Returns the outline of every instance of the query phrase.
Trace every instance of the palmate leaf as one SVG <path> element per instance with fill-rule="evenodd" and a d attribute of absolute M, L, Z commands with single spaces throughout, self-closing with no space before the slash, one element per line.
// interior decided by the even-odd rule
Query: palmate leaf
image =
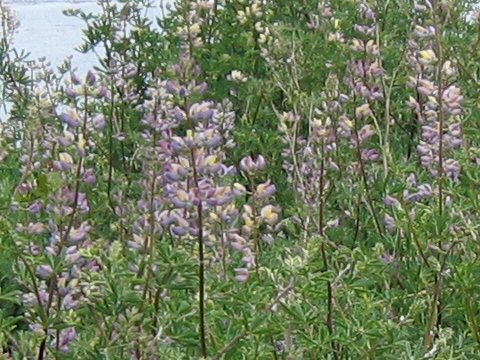
<path fill-rule="evenodd" d="M 4 292 L 4 291 L 0 286 L 0 301 L 9 302 L 15 304 L 20 304 L 20 300 L 21 292 L 17 290 L 15 290 L 8 292 Z"/>

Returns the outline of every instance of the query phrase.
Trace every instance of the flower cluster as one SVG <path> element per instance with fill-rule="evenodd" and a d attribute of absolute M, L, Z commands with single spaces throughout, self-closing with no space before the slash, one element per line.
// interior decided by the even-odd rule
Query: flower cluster
<path fill-rule="evenodd" d="M 259 155 L 255 158 L 249 156 L 242 159 L 240 163 L 240 170 L 247 180 L 249 185 L 249 192 L 242 185 L 237 185 L 236 188 L 248 196 L 248 201 L 243 207 L 241 215 L 242 224 L 239 235 L 235 236 L 232 243 L 232 247 L 243 252 L 243 267 L 235 269 L 237 274 L 236 280 L 242 282 L 246 281 L 248 277 L 248 271 L 253 265 L 257 265 L 257 271 L 260 264 L 260 259 L 263 243 L 270 244 L 274 241 L 274 236 L 279 230 L 280 208 L 270 202 L 276 191 L 275 185 L 269 180 L 262 183 L 257 182 L 259 174 L 266 168 L 266 161 L 262 155 Z M 252 247 L 255 254 L 252 254 Z"/>
<path fill-rule="evenodd" d="M 269 182 L 258 185 L 251 193 L 251 198 L 255 205 L 245 205 L 243 211 L 238 210 L 235 201 L 249 193 L 244 186 L 233 182 L 236 168 L 226 164 L 226 150 L 233 147 L 232 132 L 235 117 L 230 103 L 226 101 L 219 103 L 195 99 L 202 96 L 206 89 L 205 83 L 199 81 L 200 70 L 193 60 L 185 53 L 173 70 L 178 80 L 159 81 L 148 92 L 149 100 L 143 105 L 144 113 L 141 151 L 139 155 L 143 163 L 142 170 L 143 176 L 139 183 L 143 196 L 137 203 L 135 212 L 139 214 L 133 224 L 133 237 L 128 246 L 145 252 L 163 234 L 181 240 L 201 238 L 202 243 L 211 253 L 206 255 L 213 264 L 219 263 L 224 275 L 231 260 L 228 256 L 230 248 L 241 252 L 244 269 L 252 267 L 255 263 L 249 240 L 250 234 L 254 232 L 260 237 L 259 226 L 273 227 L 278 220 L 278 208 L 273 206 L 267 206 L 266 202 L 276 189 Z M 247 157 L 241 161 L 240 168 L 247 178 L 254 181 L 254 173 L 264 168 L 265 160 L 260 155 L 257 161 Z M 237 270 L 237 280 L 246 281 L 246 270 Z M 235 226 L 241 216 L 244 226 L 240 229 Z M 135 268 L 138 272 L 141 267 L 138 263 Z"/>
<path fill-rule="evenodd" d="M 0 245 L 5 252 L 0 283 L 0 344 L 6 358 L 90 358 L 99 353 L 118 359 L 235 358 L 267 358 L 273 354 L 287 358 L 363 358 L 367 352 L 373 358 L 407 353 L 410 357 L 459 355 L 454 345 L 462 342 L 462 352 L 475 354 L 477 286 L 474 282 L 478 248 L 478 167 L 480 155 L 473 114 L 464 118 L 463 95 L 474 105 L 478 54 L 470 50 L 468 60 L 452 53 L 480 40 L 473 24 L 465 25 L 458 16 L 468 1 L 458 2 L 423 0 L 391 10 L 393 2 L 357 0 L 340 4 L 330 0 L 292 2 L 288 0 L 176 0 L 168 7 L 169 14 L 152 23 L 144 13 L 153 5 L 150 0 L 98 1 L 102 13 L 89 14 L 79 10 L 66 11 L 87 24 L 82 50 L 103 48 L 98 72 L 77 77 L 70 58 L 54 72 L 46 58 L 26 63 L 10 46 L 14 20 L 1 4 L 0 80 L 8 114 L 0 123 L 0 162 L 3 208 L 0 218 Z M 424 329 L 424 347 L 407 345 L 418 342 L 418 333 L 403 325 Z M 464 307 L 466 316 L 452 316 L 452 310 Z M 452 330 L 448 337 L 441 334 L 447 324 Z M 460 288 L 460 299 L 447 295 Z M 356 324 L 365 324 L 365 331 L 358 331 Z M 347 335 L 360 333 L 353 341 Z M 319 319 L 312 328 L 310 318 Z"/>
<path fill-rule="evenodd" d="M 328 1 L 319 1 L 318 5 L 315 10 L 308 14 L 308 20 L 306 24 L 307 29 L 327 33 L 327 38 L 328 42 L 335 43 L 343 44 L 345 41 L 345 37 L 343 33 L 340 28 L 340 20 L 336 18 L 333 10 L 331 4 L 331 2 L 327 0 Z"/>
<path fill-rule="evenodd" d="M 283 135 L 282 140 L 286 147 L 282 153 L 284 160 L 283 167 L 287 174 L 289 180 L 304 208 L 305 214 L 309 214 L 304 221 L 305 227 L 312 219 L 316 229 L 323 233 L 325 223 L 330 227 L 338 226 L 338 219 L 334 218 L 324 221 L 323 216 L 318 216 L 318 211 L 323 212 L 323 205 L 325 201 L 325 196 L 332 187 L 332 176 L 340 169 L 337 157 L 337 147 L 338 137 L 341 133 L 341 121 L 346 116 L 340 116 L 342 109 L 342 100 L 345 96 L 338 92 L 338 80 L 334 74 L 330 74 L 324 90 L 321 94 L 321 108 L 314 109 L 308 121 L 308 137 L 302 136 L 300 132 L 301 126 L 301 117 L 291 112 L 279 115 L 280 124 L 279 129 Z M 335 119 L 340 119 L 336 124 Z"/>
<path fill-rule="evenodd" d="M 259 21 L 263 16 L 263 5 L 261 1 L 257 0 L 253 0 L 251 1 L 244 1 L 240 2 L 244 5 L 241 10 L 237 10 L 236 17 L 238 22 L 242 25 L 244 25 L 250 22 L 257 28 L 261 29 L 262 25 Z"/>
<path fill-rule="evenodd" d="M 412 37 L 408 43 L 408 62 L 415 74 L 409 77 L 406 85 L 415 90 L 416 94 L 408 99 L 406 103 L 415 115 L 417 120 L 417 126 L 421 128 L 421 140 L 417 147 L 420 163 L 426 169 L 435 177 L 439 177 L 440 163 L 442 167 L 441 171 L 451 180 L 458 181 L 460 166 L 457 160 L 452 157 L 454 149 L 459 148 L 462 144 L 460 116 L 462 112 L 461 104 L 463 97 L 459 88 L 453 84 L 458 72 L 452 62 L 442 58 L 440 63 L 438 43 L 442 34 L 437 34 L 434 26 L 428 23 L 432 21 L 428 15 L 430 12 L 427 7 L 421 7 L 416 9 L 419 23 L 415 25 Z"/>
<path fill-rule="evenodd" d="M 354 97 L 358 99 L 365 99 L 357 107 L 355 113 L 356 118 L 365 118 L 372 114 L 370 107 L 371 104 L 383 98 L 380 80 L 383 70 L 379 58 L 379 49 L 375 39 L 376 19 L 375 14 L 369 6 L 364 1 L 357 1 L 359 15 L 362 20 L 361 24 L 355 24 L 354 29 L 360 36 L 352 40 L 350 47 L 354 52 L 359 54 L 358 58 L 349 62 L 348 68 L 349 76 L 345 80 L 351 90 Z"/>
<path fill-rule="evenodd" d="M 62 331 L 52 329 L 51 321 L 75 310 L 84 299 L 84 294 L 89 285 L 82 282 L 83 274 L 99 271 L 98 262 L 81 254 L 93 246 L 90 232 L 92 227 L 88 217 L 90 207 L 86 190 L 96 184 L 95 170 L 87 165 L 91 160 L 90 154 L 95 148 L 93 139 L 101 128 L 97 125 L 99 115 L 91 113 L 94 103 L 105 94 L 94 74 L 90 72 L 82 83 L 72 73 L 72 86 L 65 90 L 71 98 L 71 103 L 63 106 L 64 112 L 57 116 L 53 114 L 55 123 L 34 127 L 25 141 L 28 149 L 23 157 L 22 178 L 15 191 L 13 208 L 23 213 L 24 223 L 18 223 L 16 229 L 19 249 L 22 253 L 20 267 L 24 273 L 23 280 L 28 290 L 23 296 L 23 303 L 27 309 L 27 316 L 31 329 L 42 333 L 42 343 L 47 344 L 51 340 L 51 346 L 58 351 L 67 351 L 69 343 L 75 338 L 74 317 L 65 321 L 70 327 Z"/>
<path fill-rule="evenodd" d="M 205 44 L 205 39 L 202 33 L 202 29 L 205 25 L 208 13 L 213 9 L 213 3 L 208 0 L 201 0 L 197 1 L 193 0 L 183 0 L 177 4 L 177 10 L 183 18 L 176 30 L 176 34 L 181 40 L 183 46 L 188 47 L 190 51 L 196 48 L 200 48 Z"/>

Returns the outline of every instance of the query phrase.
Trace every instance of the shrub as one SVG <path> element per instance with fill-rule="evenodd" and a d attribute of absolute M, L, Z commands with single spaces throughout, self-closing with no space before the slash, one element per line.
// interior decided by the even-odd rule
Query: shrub
<path fill-rule="evenodd" d="M 99 64 L 80 79 L 69 59 L 55 70 L 45 59 L 32 62 L 11 46 L 16 21 L 2 4 L 1 85 L 6 112 L 0 124 L 0 209 L 0 244 L 4 255 L 0 264 L 0 343 L 6 358 L 67 359 L 168 359 L 191 358 L 232 359 L 429 359 L 475 359 L 479 354 L 478 277 L 479 164 L 478 101 L 478 18 L 473 1 L 343 1 L 178 0 L 164 17 L 153 22 L 144 14 L 153 3 L 127 0 L 118 2 L 98 1 L 102 12 L 65 11 L 85 21 L 83 52 L 96 51 Z"/>

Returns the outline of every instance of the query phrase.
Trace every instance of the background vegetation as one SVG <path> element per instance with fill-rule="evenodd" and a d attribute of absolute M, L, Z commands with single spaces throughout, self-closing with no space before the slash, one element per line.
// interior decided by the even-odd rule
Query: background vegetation
<path fill-rule="evenodd" d="M 6 115 L 0 121 L 0 346 L 7 359 L 480 359 L 480 271 L 479 260 L 480 178 L 479 119 L 480 21 L 472 0 L 297 0 L 177 0 L 169 14 L 153 23 L 145 17 L 145 10 L 153 4 L 146 0 L 101 1 L 101 13 L 65 12 L 84 21 L 84 41 L 79 50 L 99 53 L 98 65 L 82 79 L 68 60 L 56 70 L 44 62 L 26 62 L 24 54 L 10 46 L 17 23 L 6 5 L 1 5 L 0 85 Z"/>

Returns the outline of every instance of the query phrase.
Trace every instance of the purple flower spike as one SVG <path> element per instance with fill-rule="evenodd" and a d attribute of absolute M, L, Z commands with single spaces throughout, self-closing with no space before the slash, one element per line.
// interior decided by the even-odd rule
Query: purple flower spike
<path fill-rule="evenodd" d="M 48 280 L 53 274 L 53 269 L 48 265 L 40 265 L 36 267 L 36 272 L 37 277 L 43 280 Z"/>
<path fill-rule="evenodd" d="M 240 169 L 245 172 L 251 174 L 252 174 L 259 171 L 264 169 L 266 165 L 265 158 L 261 155 L 259 155 L 256 159 L 255 161 L 251 156 L 245 157 L 240 161 Z"/>
<path fill-rule="evenodd" d="M 41 203 L 37 202 L 32 203 L 28 208 L 28 211 L 32 214 L 37 214 L 42 210 L 42 206 Z"/>
<path fill-rule="evenodd" d="M 30 235 L 39 235 L 43 234 L 46 230 L 44 224 L 38 222 L 36 223 L 29 223 L 27 227 L 27 233 Z"/>
<path fill-rule="evenodd" d="M 394 218 L 387 214 L 385 214 L 383 221 L 384 224 L 386 229 L 389 233 L 394 233 L 396 229 L 396 224 Z"/>
<path fill-rule="evenodd" d="M 363 149 L 361 153 L 362 159 L 366 161 L 374 161 L 378 160 L 379 156 L 378 152 L 374 149 Z"/>
<path fill-rule="evenodd" d="M 249 274 L 249 273 L 248 269 L 244 268 L 238 268 L 234 269 L 236 275 L 235 276 L 235 280 L 240 283 L 244 283 L 248 280 Z"/>
<path fill-rule="evenodd" d="M 428 184 L 423 184 L 418 186 L 418 193 L 422 198 L 426 198 L 432 195 L 433 191 L 431 186 Z"/>
<path fill-rule="evenodd" d="M 178 92 L 178 94 L 181 98 L 185 98 L 188 94 L 188 89 L 184 88 L 186 87 L 181 87 Z"/>
<path fill-rule="evenodd" d="M 70 114 L 64 113 L 63 112 L 60 116 L 60 120 L 64 123 L 73 128 L 75 128 L 79 126 L 79 120 L 77 115 L 73 112 L 68 113 Z"/>
<path fill-rule="evenodd" d="M 202 95 L 207 91 L 208 87 L 207 83 L 206 82 L 202 82 L 194 88 L 194 92 L 198 94 L 198 95 Z"/>
<path fill-rule="evenodd" d="M 392 263 L 395 259 L 393 255 L 389 254 L 388 252 L 384 252 L 380 257 L 379 259 L 383 264 L 388 265 Z"/>
<path fill-rule="evenodd" d="M 183 227 L 177 226 L 173 226 L 171 229 L 172 233 L 175 235 L 180 237 L 186 235 L 188 230 Z"/>
<path fill-rule="evenodd" d="M 269 179 L 266 183 L 258 185 L 256 193 L 254 195 L 256 199 L 264 199 L 268 198 L 273 195 L 276 191 L 276 189 L 275 185 L 271 184 Z"/>
<path fill-rule="evenodd" d="M 99 114 L 95 116 L 94 116 L 92 120 L 93 127 L 97 130 L 101 130 L 104 128 L 105 124 L 105 118 L 103 114 Z"/>
<path fill-rule="evenodd" d="M 360 142 L 361 143 L 365 141 L 374 135 L 375 135 L 375 131 L 373 129 L 371 125 L 365 125 L 359 130 L 358 135 Z"/>
<path fill-rule="evenodd" d="M 389 207 L 398 208 L 402 207 L 401 206 L 400 202 L 395 198 L 387 195 L 384 200 L 384 204 Z"/>
<path fill-rule="evenodd" d="M 85 80 L 87 85 L 92 86 L 94 85 L 96 81 L 96 77 L 94 73 L 93 72 L 89 70 L 86 76 Z"/>
<path fill-rule="evenodd" d="M 78 306 L 78 302 L 74 300 L 71 294 L 67 294 L 62 300 L 62 306 L 65 310 L 69 310 L 74 309 Z"/>
<path fill-rule="evenodd" d="M 95 184 L 96 182 L 96 177 L 95 177 L 93 169 L 87 169 L 83 175 L 83 180 L 86 184 L 91 186 Z"/>
<path fill-rule="evenodd" d="M 202 120 L 209 120 L 213 117 L 214 113 L 212 109 L 212 105 L 214 105 L 210 102 L 202 102 L 200 103 L 196 103 L 191 106 L 190 109 L 189 113 L 190 117 L 197 121 Z"/>
<path fill-rule="evenodd" d="M 94 94 L 99 99 L 107 97 L 108 93 L 108 92 L 106 87 L 101 85 L 96 88 Z"/>
<path fill-rule="evenodd" d="M 78 244 L 86 239 L 87 234 L 90 227 L 84 223 L 82 224 L 81 224 L 79 228 L 75 228 L 71 230 L 68 239 L 70 244 L 73 245 Z"/>
<path fill-rule="evenodd" d="M 178 83 L 170 80 L 166 82 L 166 90 L 172 94 L 174 94 L 178 93 L 179 89 L 179 87 Z"/>
<path fill-rule="evenodd" d="M 78 95 L 73 88 L 67 87 L 65 90 L 65 94 L 69 97 L 74 98 L 78 96 Z"/>
<path fill-rule="evenodd" d="M 70 79 L 72 83 L 72 84 L 76 85 L 80 85 L 81 83 L 80 79 L 77 76 L 74 72 L 71 72 L 70 75 Z"/>
<path fill-rule="evenodd" d="M 61 332 L 60 339 L 60 350 L 63 352 L 68 352 L 69 350 L 69 344 L 76 339 L 76 332 L 74 327 L 70 327 L 70 328 L 65 329 Z"/>

